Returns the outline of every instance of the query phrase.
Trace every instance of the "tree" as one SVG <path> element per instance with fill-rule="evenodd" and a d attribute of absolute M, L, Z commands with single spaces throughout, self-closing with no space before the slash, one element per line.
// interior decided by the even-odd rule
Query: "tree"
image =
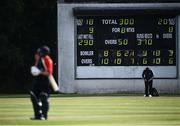
<path fill-rule="evenodd" d="M 57 18 L 56 13 L 56 0 L 2 0 L 0 3 L 0 18 L 1 16 L 0 25 L 0 41 L 2 45 L 0 47 L 0 68 L 1 72 L 0 81 L 1 81 L 0 90 L 1 93 L 5 93 L 8 91 L 12 93 L 15 92 L 27 92 L 31 84 L 32 78 L 29 71 L 30 67 L 33 63 L 33 54 L 36 49 L 42 45 L 46 45 L 50 46 L 53 51 L 52 53 L 53 58 L 56 59 L 56 51 L 57 35 L 56 31 L 57 27 L 56 23 Z"/>

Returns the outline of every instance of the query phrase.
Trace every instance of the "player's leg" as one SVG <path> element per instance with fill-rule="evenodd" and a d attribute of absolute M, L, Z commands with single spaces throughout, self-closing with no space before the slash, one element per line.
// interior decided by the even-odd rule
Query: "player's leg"
<path fill-rule="evenodd" d="M 42 113 L 45 119 L 49 118 L 48 117 L 49 104 L 48 97 L 49 99 L 49 94 L 44 92 L 42 92 L 40 93 L 40 97 L 42 104 Z"/>
<path fill-rule="evenodd" d="M 41 104 L 39 100 L 35 94 L 34 92 L 30 91 L 31 102 L 32 102 L 34 113 L 34 118 L 31 119 L 41 119 L 42 115 Z"/>
<path fill-rule="evenodd" d="M 148 81 L 145 81 L 145 96 L 148 96 Z"/>
<path fill-rule="evenodd" d="M 149 81 L 149 96 L 152 97 L 152 85 L 153 81 L 151 81 L 153 80 Z"/>

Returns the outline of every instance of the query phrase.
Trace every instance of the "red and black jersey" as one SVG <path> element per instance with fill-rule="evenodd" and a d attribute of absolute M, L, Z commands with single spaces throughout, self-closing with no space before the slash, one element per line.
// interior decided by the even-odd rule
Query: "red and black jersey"
<path fill-rule="evenodd" d="M 34 83 L 32 91 L 36 94 L 41 93 L 39 92 L 44 92 L 49 93 L 50 89 L 50 86 L 48 77 L 43 75 L 38 75 L 40 76 L 35 77 L 35 83 Z M 53 74 L 53 60 L 49 57 L 51 56 L 46 55 L 48 56 L 43 57 L 45 65 L 44 67 L 42 60 L 39 60 L 37 67 L 42 71 L 47 71 L 51 74 Z"/>
<path fill-rule="evenodd" d="M 47 67 L 47 71 L 51 74 L 53 74 L 53 62 L 51 58 L 47 55 L 48 56 L 46 56 L 43 58 L 46 66 Z"/>

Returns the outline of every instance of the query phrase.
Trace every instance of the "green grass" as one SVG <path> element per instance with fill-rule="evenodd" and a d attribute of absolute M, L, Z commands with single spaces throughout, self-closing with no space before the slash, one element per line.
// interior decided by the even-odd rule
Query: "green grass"
<path fill-rule="evenodd" d="M 61 126 L 59 125 L 66 126 L 180 126 L 180 96 L 165 96 L 149 98 L 145 98 L 142 96 L 129 96 L 121 95 L 91 96 L 87 96 L 71 95 L 73 96 L 60 95 L 60 97 L 50 97 L 50 104 L 49 119 L 45 121 L 33 121 L 29 119 L 32 115 L 32 108 L 31 103 L 29 97 L 18 96 L 14 97 L 12 96 L 2 95 L 0 98 L 0 125 L 13 126 L 11 125 L 24 126 L 35 126 L 40 125 L 45 126 L 56 125 Z"/>

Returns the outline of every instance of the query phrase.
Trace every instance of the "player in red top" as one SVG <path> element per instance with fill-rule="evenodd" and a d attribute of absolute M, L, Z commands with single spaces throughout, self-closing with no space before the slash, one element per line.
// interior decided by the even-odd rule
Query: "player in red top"
<path fill-rule="evenodd" d="M 53 62 L 49 55 L 50 54 L 50 50 L 49 47 L 45 46 L 42 46 L 42 47 L 38 49 L 35 55 L 35 63 L 34 67 L 36 67 L 40 72 L 33 74 L 31 70 L 31 72 L 33 75 L 35 79 L 33 86 L 30 92 L 31 98 L 32 103 L 34 111 L 34 118 L 31 119 L 34 119 L 43 120 L 48 118 L 49 103 L 48 100 L 50 92 L 50 86 L 48 76 L 51 74 L 53 74 Z M 44 65 L 43 63 L 44 61 Z"/>

